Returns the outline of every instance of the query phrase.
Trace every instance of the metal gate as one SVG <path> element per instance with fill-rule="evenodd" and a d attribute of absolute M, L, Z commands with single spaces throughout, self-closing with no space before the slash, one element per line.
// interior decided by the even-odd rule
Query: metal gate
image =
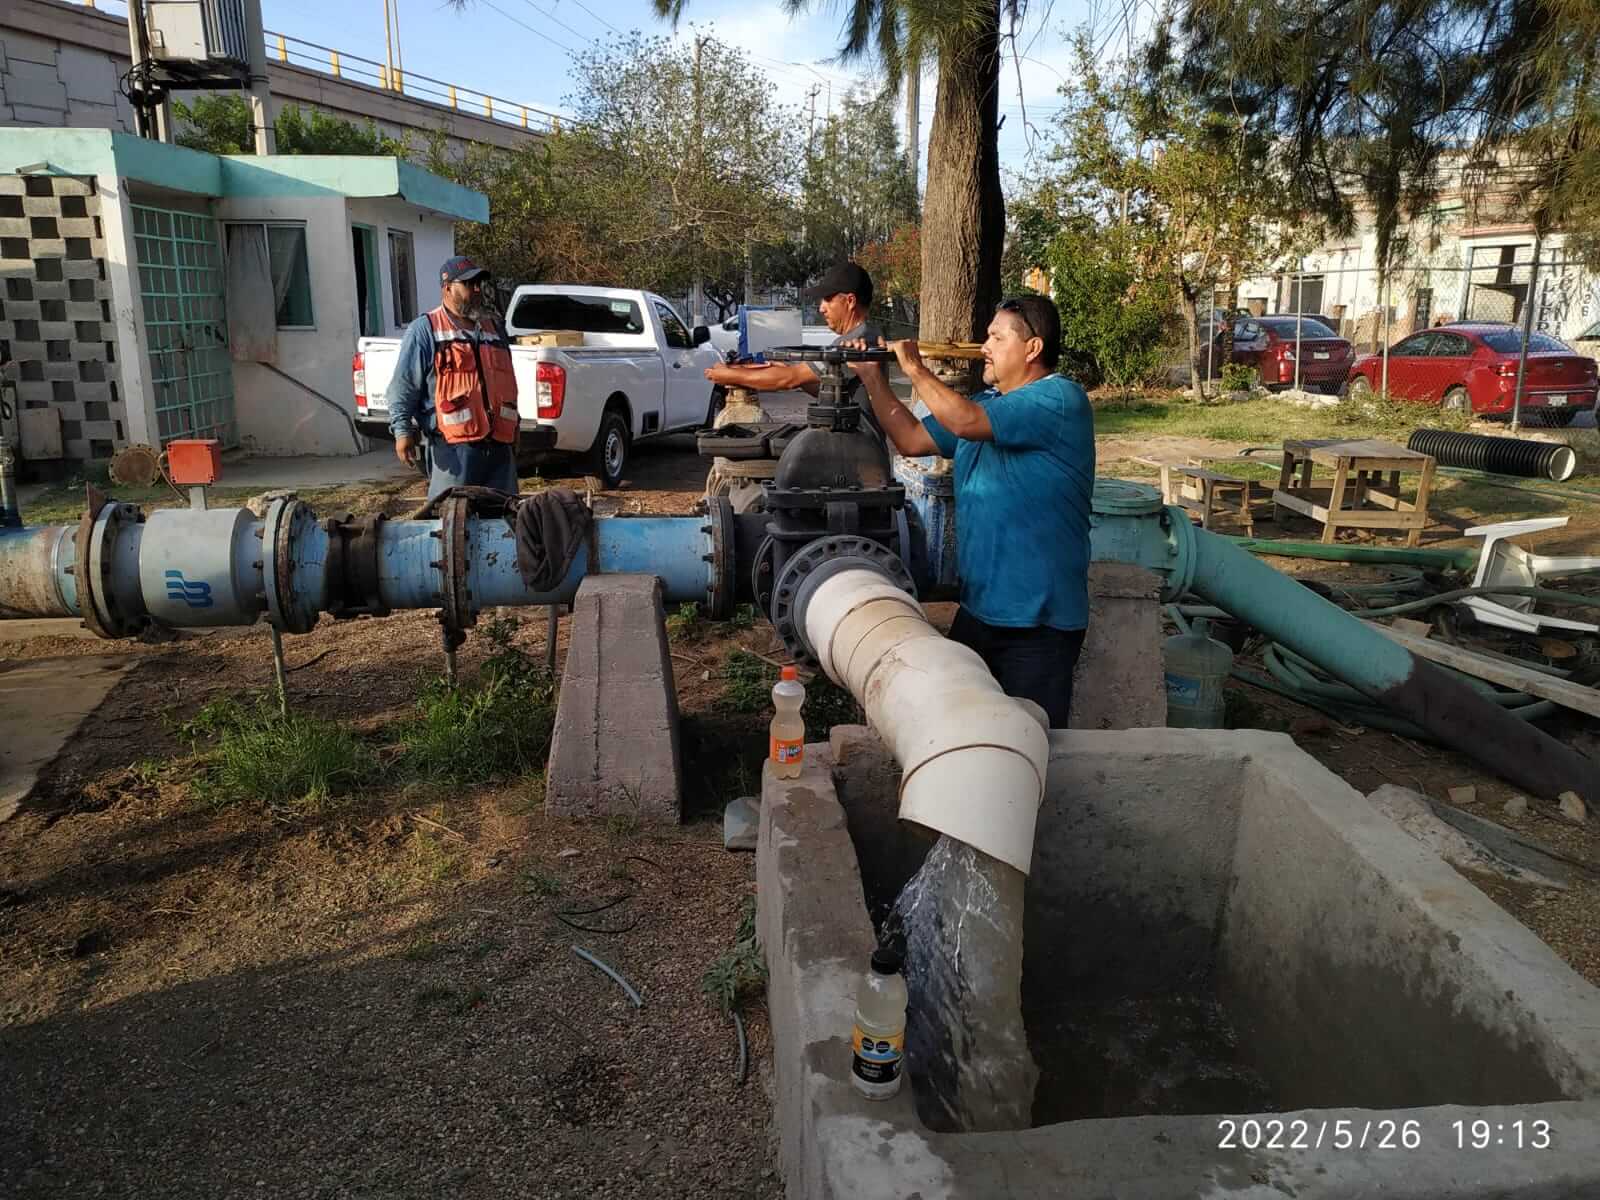
<path fill-rule="evenodd" d="M 224 273 L 215 220 L 207 215 L 132 204 L 133 227 L 159 439 L 162 445 L 176 438 L 216 438 L 226 447 L 237 446 L 238 435 L 224 301 Z"/>

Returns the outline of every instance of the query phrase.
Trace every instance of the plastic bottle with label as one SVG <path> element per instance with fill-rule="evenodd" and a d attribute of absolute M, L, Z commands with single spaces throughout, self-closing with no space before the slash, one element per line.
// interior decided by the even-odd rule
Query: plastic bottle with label
<path fill-rule="evenodd" d="M 1224 687 L 1232 668 L 1234 654 L 1226 644 L 1209 636 L 1209 623 L 1204 617 L 1193 620 L 1190 633 L 1181 633 L 1165 639 L 1163 652 L 1167 699 L 1167 726 L 1174 728 L 1220 729 L 1224 724 Z"/>
<path fill-rule="evenodd" d="M 885 1100 L 895 1096 L 900 1089 L 904 1063 L 905 1028 L 908 995 L 901 969 L 903 961 L 901 954 L 890 948 L 881 947 L 872 954 L 869 969 L 859 985 L 852 1037 L 852 1060 L 851 1080 L 857 1091 L 868 1099 Z"/>
<path fill-rule="evenodd" d="M 801 712 L 805 696 L 804 686 L 798 680 L 796 667 L 782 666 L 779 682 L 774 686 L 772 694 L 775 711 L 770 727 L 769 752 L 774 777 L 781 779 L 799 778 L 803 763 L 805 728 Z"/>

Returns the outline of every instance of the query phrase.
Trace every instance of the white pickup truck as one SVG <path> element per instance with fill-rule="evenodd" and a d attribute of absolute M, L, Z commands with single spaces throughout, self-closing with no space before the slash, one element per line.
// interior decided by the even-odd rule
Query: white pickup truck
<path fill-rule="evenodd" d="M 557 285 L 522 285 L 512 295 L 505 327 L 512 338 L 547 331 L 574 331 L 583 334 L 582 346 L 513 346 L 511 352 L 518 385 L 523 451 L 576 458 L 593 486 L 612 489 L 622 481 L 636 439 L 709 425 L 722 395 L 704 376 L 704 369 L 724 361 L 703 326 L 691 331 L 667 300 L 641 290 Z M 352 364 L 358 426 L 367 434 L 389 437 L 386 396 L 401 341 L 395 338 L 362 338 Z"/>

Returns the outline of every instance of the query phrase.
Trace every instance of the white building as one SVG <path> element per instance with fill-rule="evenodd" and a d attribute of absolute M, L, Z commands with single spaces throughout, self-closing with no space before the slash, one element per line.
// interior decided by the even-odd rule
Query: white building
<path fill-rule="evenodd" d="M 399 332 L 408 321 L 437 302 L 436 267 L 453 253 L 455 220 L 487 221 L 487 198 L 395 158 L 328 156 L 220 157 L 104 129 L 0 129 L 0 355 L 17 395 L 16 425 L 24 460 L 101 459 L 128 443 L 158 446 L 177 437 L 205 437 L 261 454 L 353 454 L 367 447 L 354 429 L 351 360 L 358 336 Z"/>
<path fill-rule="evenodd" d="M 1600 279 L 1568 260 L 1560 233 L 1543 240 L 1537 274 L 1533 270 L 1535 237 L 1532 225 L 1520 221 L 1472 222 L 1465 200 L 1457 196 L 1443 198 L 1432 231 L 1414 231 L 1412 254 L 1391 272 L 1386 295 L 1381 295 L 1376 237 L 1368 218 L 1354 237 L 1330 241 L 1269 275 L 1247 280 L 1238 290 L 1236 304 L 1263 313 L 1292 312 L 1317 313 L 1337 321 L 1340 332 L 1364 348 L 1376 348 L 1387 332 L 1390 344 L 1418 329 L 1449 320 L 1479 320 L 1521 323 L 1531 290 L 1534 328 L 1569 341 L 1600 318 Z"/>

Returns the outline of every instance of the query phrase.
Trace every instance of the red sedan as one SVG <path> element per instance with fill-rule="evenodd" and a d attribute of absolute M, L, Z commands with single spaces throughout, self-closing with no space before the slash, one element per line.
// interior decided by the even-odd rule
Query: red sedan
<path fill-rule="evenodd" d="M 1296 368 L 1298 359 L 1298 379 L 1303 388 L 1337 395 L 1345 381 L 1354 359 L 1353 345 L 1321 321 L 1312 316 L 1279 315 L 1239 318 L 1235 324 L 1232 361 L 1257 368 L 1261 383 L 1270 390 L 1293 386 L 1297 378 Z"/>
<path fill-rule="evenodd" d="M 1512 411 L 1521 345 L 1521 331 L 1515 326 L 1491 323 L 1456 323 L 1414 334 L 1389 349 L 1389 393 L 1397 398 L 1442 405 L 1446 409 L 1469 411 L 1481 417 L 1509 417 Z M 1580 412 L 1595 409 L 1597 396 L 1597 362 L 1543 333 L 1530 333 L 1522 412 L 1548 425 L 1566 425 Z M 1369 355 L 1356 362 L 1349 382 L 1351 396 L 1377 391 L 1382 387 L 1383 367 L 1381 355 Z"/>

